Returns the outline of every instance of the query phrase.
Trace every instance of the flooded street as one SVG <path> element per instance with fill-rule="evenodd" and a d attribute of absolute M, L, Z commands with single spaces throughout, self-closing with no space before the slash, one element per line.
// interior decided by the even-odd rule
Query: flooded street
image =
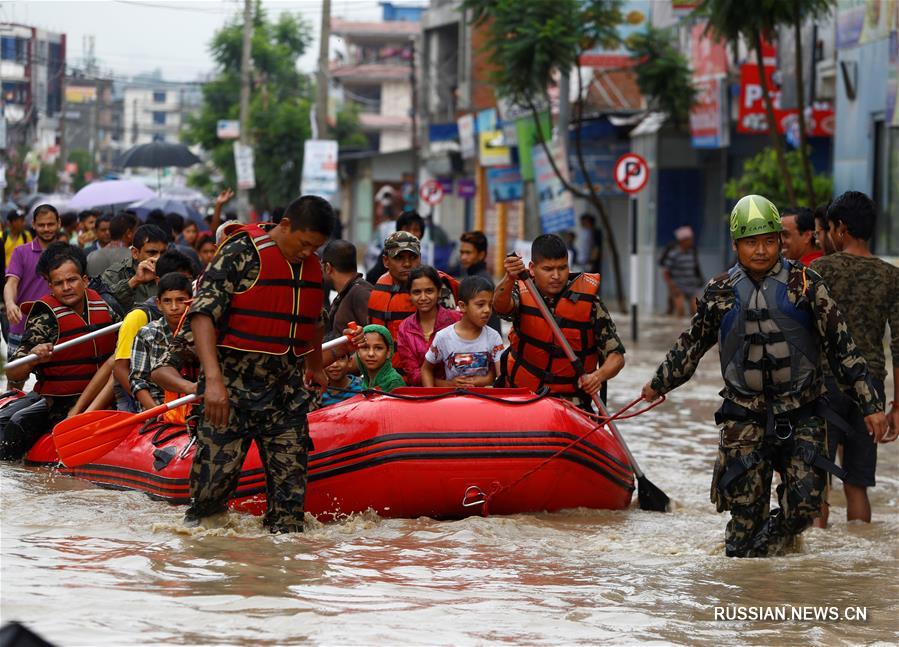
<path fill-rule="evenodd" d="M 679 643 L 719 645 L 734 638 L 747 645 L 897 643 L 899 500 L 899 443 L 880 447 L 877 487 L 871 492 L 874 524 L 847 524 L 841 490 L 831 492 L 831 528 L 805 532 L 799 553 L 768 560 L 725 559 L 722 533 L 728 516 L 716 514 L 707 496 L 718 435 L 713 420 L 721 383 L 714 351 L 704 361 L 697 378 L 650 413 L 619 425 L 647 476 L 675 500 L 672 514 L 626 511 L 577 510 L 562 513 L 466 519 L 461 521 L 385 520 L 366 514 L 327 526 L 312 522 L 304 535 L 270 536 L 257 518 L 232 513 L 219 529 L 191 533 L 179 526 L 183 510 L 136 493 L 97 489 L 87 483 L 19 465 L 1 464 L 2 528 L 0 620 L 19 620 L 50 641 L 64 645 L 181 644 L 470 644 Z M 659 319 L 645 326 L 640 344 L 629 344 L 628 365 L 609 390 L 611 411 L 635 399 L 681 324 Z M 786 620 L 716 620 L 715 607 L 788 607 Z M 834 607 L 838 618 L 790 620 L 793 607 Z M 856 620 L 856 606 L 868 619 Z"/>

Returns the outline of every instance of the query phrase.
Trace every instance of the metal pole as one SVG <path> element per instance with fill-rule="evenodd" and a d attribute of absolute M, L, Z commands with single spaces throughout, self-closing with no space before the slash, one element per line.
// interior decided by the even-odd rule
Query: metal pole
<path fill-rule="evenodd" d="M 320 32 L 320 41 L 317 76 L 316 99 L 316 139 L 327 139 L 328 128 L 327 119 L 328 112 L 329 54 L 330 22 L 331 4 L 330 0 L 322 0 L 322 12 Z"/>
<path fill-rule="evenodd" d="M 122 326 L 122 322 L 118 322 L 56 345 L 52 348 L 51 352 L 58 352 L 65 349 L 116 331 Z M 30 354 L 26 356 L 8 363 L 5 368 L 6 370 L 26 364 L 38 359 L 37 354 Z"/>
<path fill-rule="evenodd" d="M 632 341 L 637 341 L 638 337 L 638 300 L 637 296 L 639 283 L 638 280 L 638 225 L 637 221 L 638 205 L 636 196 L 632 195 L 629 200 L 630 222 L 630 303 L 631 329 L 631 337 Z"/>
<path fill-rule="evenodd" d="M 555 318 L 548 308 L 543 298 L 529 274 L 524 273 L 520 278 L 525 281 L 528 289 L 533 296 L 534 300 L 544 319 L 550 328 L 557 343 L 575 369 L 582 368 L 582 362 L 574 352 L 559 326 Z M 635 475 L 639 478 L 643 478 L 644 474 L 637 463 L 613 421 L 609 420 L 604 424 L 615 437 L 628 458 Z M 591 397 L 600 415 L 608 417 L 609 415 L 598 393 L 594 393 Z"/>
<path fill-rule="evenodd" d="M 415 188 L 415 199 L 418 199 L 419 175 L 420 171 L 419 138 L 417 118 L 418 106 L 416 67 L 416 52 L 415 39 L 413 36 L 410 42 L 411 51 L 410 60 L 411 109 L 410 112 L 412 132 L 411 137 L 411 142 L 413 165 L 413 180 Z"/>
<path fill-rule="evenodd" d="M 253 0 L 244 0 L 241 64 L 241 78 L 240 111 L 239 115 L 240 123 L 240 129 L 239 140 L 242 145 L 250 145 L 249 128 L 249 112 L 251 73 L 251 40 L 253 28 Z M 249 222 L 249 207 L 248 190 L 239 188 L 237 194 L 239 217 L 242 222 Z"/>

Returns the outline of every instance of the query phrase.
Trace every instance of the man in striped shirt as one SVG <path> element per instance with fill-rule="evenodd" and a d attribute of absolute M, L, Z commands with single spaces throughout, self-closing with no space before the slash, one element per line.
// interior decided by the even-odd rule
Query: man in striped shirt
<path fill-rule="evenodd" d="M 696 297 L 702 292 L 705 282 L 699 265 L 697 252 L 695 247 L 693 229 L 688 226 L 681 226 L 674 231 L 675 240 L 666 247 L 661 256 L 659 263 L 662 269 L 664 279 L 668 287 L 674 314 L 678 316 L 685 316 L 685 306 L 689 305 L 690 313 L 696 313 Z"/>

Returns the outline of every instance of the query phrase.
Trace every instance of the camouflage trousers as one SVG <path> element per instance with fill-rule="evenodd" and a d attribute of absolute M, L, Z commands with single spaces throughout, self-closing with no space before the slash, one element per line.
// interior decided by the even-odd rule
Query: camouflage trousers
<path fill-rule="evenodd" d="M 754 420 L 723 420 L 719 449 L 711 491 L 711 499 L 720 513 L 728 509 L 732 515 L 725 532 L 726 555 L 736 557 L 761 557 L 781 554 L 794 544 L 796 536 L 809 526 L 820 511 L 826 482 L 824 472 L 809 463 L 815 453 L 826 456 L 826 436 L 823 419 L 809 414 L 794 422 L 792 437 L 784 441 L 765 437 L 765 427 Z M 722 491 L 718 483 L 729 467 L 740 464 L 745 467 Z M 770 510 L 772 478 L 775 471 L 779 473 L 781 481 L 776 490 L 780 508 Z"/>
<path fill-rule="evenodd" d="M 241 411 L 232 404 L 227 427 L 215 427 L 201 417 L 196 433 L 196 449 L 190 475 L 191 505 L 185 517 L 199 519 L 225 510 L 229 499 L 235 495 L 243 463 L 251 443 L 256 442 L 266 478 L 267 510 L 263 522 L 273 532 L 303 532 L 308 453 L 310 442 L 305 412 L 288 413 L 279 410 Z"/>

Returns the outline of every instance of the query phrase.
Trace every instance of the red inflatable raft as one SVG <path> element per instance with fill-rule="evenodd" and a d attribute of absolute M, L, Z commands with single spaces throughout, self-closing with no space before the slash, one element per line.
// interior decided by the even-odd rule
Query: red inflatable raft
<path fill-rule="evenodd" d="M 576 409 L 553 398 L 539 397 L 524 389 L 475 389 L 464 395 L 448 389 L 405 388 L 391 393 L 360 396 L 309 414 L 310 431 L 315 447 L 310 455 L 306 510 L 322 521 L 371 509 L 382 517 L 411 518 L 422 516 L 449 519 L 482 514 L 484 494 L 496 493 L 489 502 L 490 514 L 508 514 L 577 508 L 620 509 L 629 506 L 635 482 L 626 457 L 613 435 Z M 60 473 L 85 479 L 100 486 L 143 491 L 155 498 L 181 504 L 189 502 L 188 480 L 193 448 L 183 427 L 163 427 L 157 423 L 135 428 L 120 445 L 96 462 L 75 468 L 59 467 Z M 254 445 L 244 464 L 233 507 L 256 514 L 265 512 L 265 477 Z M 57 456 L 51 435 L 43 437 L 25 457 L 28 464 L 57 465 Z M 584 435 L 584 439 L 547 462 L 549 458 Z"/>

